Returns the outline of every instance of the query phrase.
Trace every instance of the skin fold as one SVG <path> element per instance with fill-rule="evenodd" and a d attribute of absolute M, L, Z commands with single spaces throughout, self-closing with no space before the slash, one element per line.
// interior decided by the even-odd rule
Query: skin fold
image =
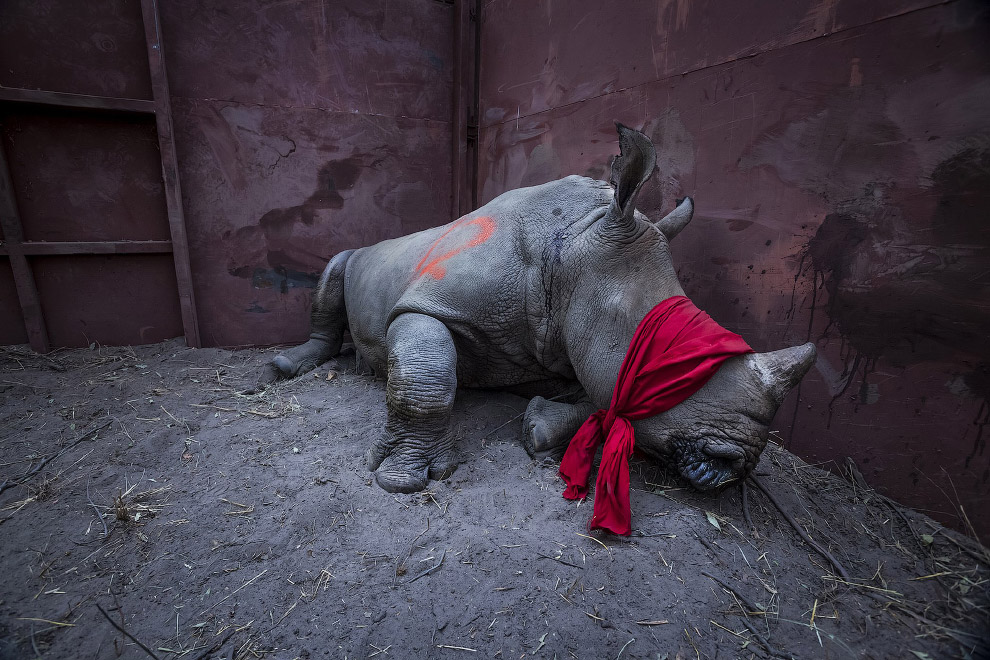
<path fill-rule="evenodd" d="M 621 363 L 638 323 L 656 304 L 672 296 L 682 295 L 668 244 L 691 220 L 694 202 L 688 197 L 666 217 L 654 223 L 634 209 L 636 194 L 655 169 L 656 153 L 647 136 L 619 125 L 621 155 L 613 160 L 610 183 L 574 176 L 537 186 L 509 191 L 453 223 L 337 255 L 329 262 L 314 294 L 310 340 L 275 357 L 260 377 L 263 384 L 305 373 L 338 353 L 345 328 L 350 331 L 357 351 L 377 374 L 387 377 L 387 423 L 368 452 L 368 464 L 382 488 L 394 492 L 415 492 L 452 473 L 457 465 L 449 419 L 457 387 L 498 388 L 533 397 L 523 419 L 523 445 L 532 456 L 559 456 L 588 414 L 608 406 Z M 704 387 L 670 411 L 634 423 L 637 449 L 672 465 L 698 489 L 709 490 L 746 476 L 756 465 L 778 406 L 816 360 L 811 343 L 768 353 L 740 356 L 726 361 Z"/>

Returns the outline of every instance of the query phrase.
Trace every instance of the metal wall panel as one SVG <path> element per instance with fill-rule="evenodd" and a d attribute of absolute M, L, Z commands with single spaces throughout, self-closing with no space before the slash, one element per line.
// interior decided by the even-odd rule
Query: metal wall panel
<path fill-rule="evenodd" d="M 482 59 L 489 125 L 482 130 L 482 197 L 574 173 L 606 178 L 608 158 L 617 150 L 613 119 L 647 130 L 659 146 L 659 171 L 642 197 L 641 209 L 656 218 L 684 194 L 696 197 L 697 219 L 673 242 L 674 259 L 687 293 L 724 325 L 743 334 L 760 351 L 813 340 L 821 353 L 816 367 L 777 415 L 775 425 L 788 447 L 809 460 L 838 463 L 853 456 L 869 482 L 946 521 L 958 521 L 955 506 L 961 502 L 984 535 L 990 534 L 990 518 L 974 514 L 990 505 L 990 453 L 986 447 L 990 417 L 990 224 L 990 50 L 988 8 L 977 2 L 959 1 L 921 9 L 908 2 L 884 12 L 896 15 L 807 40 L 773 38 L 773 34 L 800 34 L 805 17 L 787 29 L 770 10 L 727 22 L 744 27 L 764 18 L 772 33 L 742 29 L 763 52 L 703 67 L 715 57 L 684 56 L 698 68 L 678 76 L 651 71 L 651 80 L 611 92 L 608 72 L 638 64 L 615 38 L 584 42 L 585 58 L 602 62 L 583 82 L 599 91 L 590 95 L 574 87 L 573 75 L 550 73 L 529 90 L 537 100 L 556 89 L 550 109 L 515 117 L 520 93 L 505 81 L 505 97 L 486 72 L 492 67 L 525 72 L 546 60 L 548 47 L 574 39 L 569 27 L 582 13 L 548 26 L 544 40 L 520 42 L 510 55 L 498 37 L 528 19 L 540 20 L 539 10 L 497 1 L 487 8 Z M 683 22 L 667 26 L 666 43 L 682 43 L 693 20 L 717 24 L 735 15 L 737 3 L 708 2 L 704 13 L 692 2 Z M 624 33 L 636 16 L 594 15 L 602 34 Z M 711 52 L 720 28 L 694 30 L 701 51 Z M 848 3 L 820 3 L 844 18 Z M 655 13 L 642 11 L 640 23 L 654 25 Z"/>
<path fill-rule="evenodd" d="M 621 3 L 607 3 L 596 0 L 570 0 L 566 3 L 543 0 L 522 3 L 509 0 L 485 2 L 482 90 L 483 124 L 492 124 L 612 93 L 663 78 L 711 67 L 940 3 L 935 0 L 805 0 L 741 2 L 722 0 L 626 0 Z"/>
<path fill-rule="evenodd" d="M 450 221 L 451 106 L 453 6 L 428 0 L 323 3 L 313 0 L 257 7 L 198 1 L 168 3 L 162 6 L 179 160 L 203 343 L 228 346 L 299 342 L 307 337 L 310 293 L 330 256 L 339 252 Z"/>
<path fill-rule="evenodd" d="M 149 34 L 163 45 L 172 104 L 153 103 L 140 2 L 106 0 L 89 3 L 44 0 L 0 5 L 0 86 L 24 89 L 0 89 L 0 114 L 16 200 L 27 241 L 87 241 L 70 245 L 25 245 L 25 255 L 125 251 L 149 253 L 172 250 L 162 178 L 154 116 L 107 112 L 108 107 L 139 113 L 172 113 L 196 300 L 194 311 L 204 344 L 249 345 L 295 342 L 307 336 L 310 291 L 331 254 L 450 221 L 451 193 L 454 5 L 431 0 L 253 3 L 190 0 L 162 3 L 160 28 L 152 22 Z M 165 286 L 131 290 L 169 310 L 175 292 L 174 277 Z M 102 278 L 111 271 L 104 267 L 85 273 L 97 261 L 77 259 L 70 267 L 77 278 Z M 49 332 L 78 346 L 78 327 L 63 318 Z M 140 343 L 146 336 L 93 333 L 88 336 L 104 343 Z M 24 329 L 13 316 L 3 319 L 5 334 L 20 340 Z M 100 111 L 48 110 L 40 104 L 95 106 Z M 52 92 L 147 99 L 142 101 L 57 95 Z M 34 313 L 34 337 L 44 336 L 44 319 Z M 34 268 L 50 268 L 57 260 L 29 258 Z M 41 300 L 45 312 L 63 313 L 53 300 Z M 174 327 L 156 318 L 155 328 Z M 43 297 L 58 289 L 47 285 Z"/>
<path fill-rule="evenodd" d="M 111 345 L 147 344 L 182 335 L 176 280 L 171 254 L 159 255 L 80 256 L 34 257 L 30 259 L 50 339 L 54 346 L 85 347 L 94 342 Z"/>
<path fill-rule="evenodd" d="M 309 336 L 309 296 L 330 256 L 342 250 L 367 245 L 449 221 L 449 127 L 443 123 L 305 109 L 275 108 L 185 100 L 175 102 L 179 160 L 185 171 L 198 173 L 184 178 L 192 260 L 204 343 L 211 345 L 252 345 L 299 341 Z"/>
<path fill-rule="evenodd" d="M 0 256 L 0 318 L 5 319 L 0 325 L 0 345 L 6 345 L 26 343 L 28 338 L 23 321 L 12 272 L 8 259 Z"/>
<path fill-rule="evenodd" d="M 169 236 L 154 118 L 144 116 L 106 116 L 78 110 L 12 107 L 0 116 L 3 127 L 2 135 L 23 227 L 24 239 L 30 241 L 168 240 Z"/>
<path fill-rule="evenodd" d="M 87 95 L 147 99 L 152 98 L 140 4 L 130 0 L 4 0 L 0 12 L 0 85 L 13 88 L 37 89 Z"/>
<path fill-rule="evenodd" d="M 366 115 L 383 115 L 449 121 L 453 7 L 433 0 L 345 0 L 327 3 L 310 0 L 276 3 L 235 4 L 221 0 L 185 0 L 162 5 L 162 18 L 169 59 L 170 85 L 174 97 L 217 100 L 274 107 L 306 107 Z"/>

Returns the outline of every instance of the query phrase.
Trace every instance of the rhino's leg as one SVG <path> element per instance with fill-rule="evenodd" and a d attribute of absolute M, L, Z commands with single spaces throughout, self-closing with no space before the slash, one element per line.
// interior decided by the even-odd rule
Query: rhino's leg
<path fill-rule="evenodd" d="M 523 418 L 523 446 L 531 457 L 540 459 L 549 457 L 555 459 L 561 458 L 569 442 L 582 424 L 596 409 L 586 397 L 575 403 L 554 402 L 538 396 L 530 400 Z"/>
<path fill-rule="evenodd" d="M 306 373 L 339 353 L 347 320 L 344 302 L 344 277 L 346 262 L 354 250 L 347 250 L 334 256 L 324 270 L 314 294 L 311 310 L 311 335 L 307 342 L 280 353 L 267 364 L 259 380 L 259 385 L 266 385 L 279 380 L 291 378 Z"/>
<path fill-rule="evenodd" d="M 374 471 L 379 485 L 389 492 L 414 492 L 426 488 L 429 479 L 444 479 L 454 471 L 453 442 L 450 421 L 457 383 L 456 372 L 456 351 L 450 332 L 444 324 L 435 318 L 415 313 L 404 313 L 393 320 L 387 331 L 387 419 L 384 431 L 369 450 L 368 467 Z"/>

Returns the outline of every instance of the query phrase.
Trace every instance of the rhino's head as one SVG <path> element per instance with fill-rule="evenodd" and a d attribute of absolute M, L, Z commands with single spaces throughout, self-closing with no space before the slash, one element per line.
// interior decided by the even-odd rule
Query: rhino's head
<path fill-rule="evenodd" d="M 621 155 L 613 161 L 611 183 L 616 191 L 605 215 L 583 224 L 567 252 L 569 263 L 562 264 L 571 275 L 565 296 L 568 308 L 561 330 L 568 356 L 578 378 L 597 407 L 608 407 L 617 375 L 637 325 L 654 306 L 671 296 L 684 295 L 672 263 L 669 243 L 691 220 L 694 204 L 688 197 L 671 214 L 654 223 L 634 209 L 636 194 L 655 169 L 656 157 L 653 145 L 645 135 L 619 125 Z M 746 355 L 728 359 L 702 389 L 667 412 L 634 423 L 637 448 L 676 466 L 683 477 L 699 489 L 708 490 L 747 475 L 754 468 L 767 441 L 769 425 L 786 394 L 800 381 L 816 359 L 813 343 L 772 352 Z"/>
<path fill-rule="evenodd" d="M 815 361 L 815 346 L 810 343 L 769 353 L 746 355 L 728 359 L 704 387 L 678 406 L 656 416 L 634 423 L 638 448 L 676 467 L 680 474 L 698 490 L 709 490 L 745 477 L 754 469 L 766 444 L 771 421 L 785 396 L 800 380 Z"/>

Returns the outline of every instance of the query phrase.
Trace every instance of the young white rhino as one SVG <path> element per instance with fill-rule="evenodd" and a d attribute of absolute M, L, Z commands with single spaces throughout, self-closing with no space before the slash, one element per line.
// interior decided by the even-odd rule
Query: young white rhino
<path fill-rule="evenodd" d="M 634 209 L 636 194 L 655 169 L 655 149 L 646 135 L 619 125 L 621 156 L 613 160 L 611 184 L 575 175 L 543 185 L 510 191 L 451 224 L 336 255 L 323 272 L 312 304 L 310 340 L 275 357 L 262 376 L 263 383 L 302 374 L 339 353 L 345 329 L 349 329 L 357 350 L 377 374 L 387 374 L 387 423 L 368 453 L 368 464 L 382 488 L 396 493 L 423 490 L 430 479 L 446 479 L 457 465 L 449 419 L 457 387 L 498 388 L 533 397 L 524 416 L 524 446 L 532 456 L 559 455 L 589 413 L 608 407 L 619 370 L 638 324 L 661 300 L 684 295 L 673 266 L 668 243 L 689 223 L 694 209 L 690 197 L 656 223 Z M 651 457 L 673 464 L 693 486 L 704 491 L 745 476 L 756 466 L 778 405 L 815 361 L 813 343 L 767 353 L 728 358 L 701 389 L 668 411 L 633 423 L 636 447 Z M 567 402 L 549 401 L 573 391 Z"/>

